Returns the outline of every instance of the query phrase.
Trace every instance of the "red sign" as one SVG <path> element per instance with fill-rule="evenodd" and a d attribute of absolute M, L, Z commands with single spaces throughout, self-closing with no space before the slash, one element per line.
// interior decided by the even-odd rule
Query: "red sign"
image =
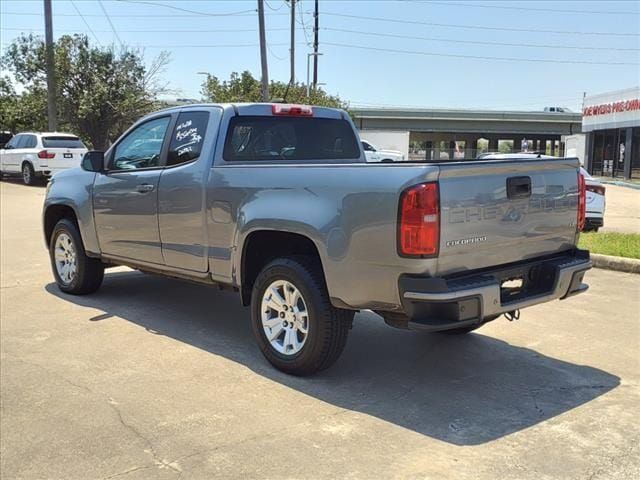
<path fill-rule="evenodd" d="M 640 99 L 632 99 L 630 100 L 608 103 L 586 107 L 583 110 L 583 117 L 602 115 L 640 110 Z"/>

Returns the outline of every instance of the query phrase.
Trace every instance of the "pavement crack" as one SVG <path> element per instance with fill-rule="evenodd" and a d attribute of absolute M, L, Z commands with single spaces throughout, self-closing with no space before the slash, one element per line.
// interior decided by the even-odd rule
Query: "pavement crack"
<path fill-rule="evenodd" d="M 135 435 L 139 439 L 146 444 L 147 448 L 144 451 L 150 454 L 153 460 L 155 465 L 161 468 L 167 468 L 176 473 L 181 474 L 181 470 L 173 464 L 176 462 L 168 462 L 160 457 L 157 453 L 150 439 L 144 435 L 132 424 L 125 421 L 121 411 L 113 399 L 109 398 L 108 403 L 116 414 L 121 425 Z"/>
<path fill-rule="evenodd" d="M 107 480 L 118 477 L 124 476 L 134 472 L 151 468 L 155 466 L 155 464 L 151 465 L 133 467 L 124 471 L 113 474 L 106 477 L 105 476 L 103 480 Z"/>

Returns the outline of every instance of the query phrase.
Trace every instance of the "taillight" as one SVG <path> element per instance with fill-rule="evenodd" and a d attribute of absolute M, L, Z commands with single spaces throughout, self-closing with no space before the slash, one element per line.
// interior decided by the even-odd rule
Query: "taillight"
<path fill-rule="evenodd" d="M 577 227 L 578 231 L 582 231 L 585 225 L 586 219 L 586 186 L 585 177 L 580 173 L 578 173 L 578 189 L 579 197 L 578 204 L 577 223 Z"/>
<path fill-rule="evenodd" d="M 440 225 L 439 192 L 437 181 L 411 187 L 403 192 L 400 199 L 400 211 L 398 241 L 399 254 L 409 256 L 437 256 L 439 247 Z"/>
<path fill-rule="evenodd" d="M 297 116 L 313 116 L 313 111 L 311 106 L 300 105 L 286 104 L 272 104 L 272 115 Z"/>
<path fill-rule="evenodd" d="M 54 158 L 56 154 L 51 152 L 48 152 L 47 150 L 43 150 L 39 152 L 37 156 L 42 159 L 52 159 Z"/>
<path fill-rule="evenodd" d="M 605 187 L 603 186 L 590 185 L 586 185 L 586 190 L 601 195 L 605 195 Z"/>

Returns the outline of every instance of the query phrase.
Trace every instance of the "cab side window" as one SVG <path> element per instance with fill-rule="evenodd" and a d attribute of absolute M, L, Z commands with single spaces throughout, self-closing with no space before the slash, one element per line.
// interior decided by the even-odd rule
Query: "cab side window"
<path fill-rule="evenodd" d="M 167 166 L 172 166 L 190 162 L 197 159 L 200 155 L 209 119 L 209 113 L 201 111 L 188 111 L 179 114 L 175 128 L 172 134 L 167 161 Z"/>
<path fill-rule="evenodd" d="M 162 148 L 166 132 L 171 118 L 168 116 L 147 121 L 136 128 L 131 132 L 116 146 L 112 162 L 110 168 L 113 170 L 130 170 L 159 167 Z"/>

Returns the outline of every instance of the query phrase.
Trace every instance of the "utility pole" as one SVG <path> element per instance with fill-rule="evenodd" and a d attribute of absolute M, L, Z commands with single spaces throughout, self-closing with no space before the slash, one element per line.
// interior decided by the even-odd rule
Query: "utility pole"
<path fill-rule="evenodd" d="M 261 67 L 262 78 L 261 79 L 262 84 L 261 95 L 263 102 L 269 102 L 269 86 L 268 71 L 266 45 L 265 25 L 264 14 L 264 0 L 258 0 L 259 31 L 260 45 Z"/>
<path fill-rule="evenodd" d="M 52 15 L 52 11 L 51 0 L 44 0 L 45 34 L 46 60 L 45 58 L 47 77 L 47 89 L 48 111 L 48 129 L 52 132 L 57 130 L 56 88 L 54 55 L 53 42 Z"/>
<path fill-rule="evenodd" d="M 314 57 L 313 80 L 313 89 L 317 88 L 318 78 L 318 47 L 319 25 L 319 18 L 318 1 L 320 0 L 315 0 L 314 19 L 314 42 L 313 46 L 314 50 Z"/>
<path fill-rule="evenodd" d="M 290 0 L 291 4 L 291 35 L 290 44 L 291 42 L 290 51 L 290 86 L 293 86 L 295 82 L 295 20 L 295 4 L 296 0 Z"/>

